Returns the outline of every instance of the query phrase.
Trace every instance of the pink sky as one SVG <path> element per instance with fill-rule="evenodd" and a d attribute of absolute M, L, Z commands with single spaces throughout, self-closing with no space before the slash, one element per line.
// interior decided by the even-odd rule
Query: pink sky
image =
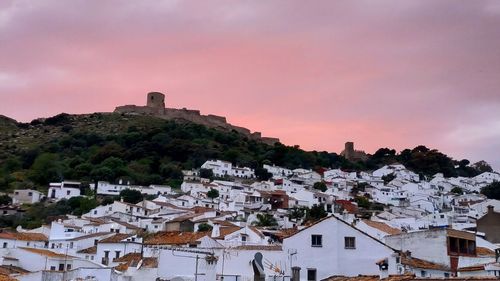
<path fill-rule="evenodd" d="M 353 140 L 358 148 L 371 153 L 380 147 L 409 148 L 422 144 L 438 149 L 458 159 L 465 158 L 475 161 L 483 159 L 500 169 L 500 1 L 347 0 L 343 1 L 159 1 L 85 1 L 5 0 L 0 2 L 0 113 L 21 121 L 50 116 L 61 112 L 82 113 L 113 110 L 116 105 L 144 104 L 146 93 L 153 90 L 167 93 L 167 106 L 200 109 L 202 113 L 224 115 L 232 123 L 278 137 L 287 145 L 299 144 L 302 148 L 340 152 L 345 141 Z"/>

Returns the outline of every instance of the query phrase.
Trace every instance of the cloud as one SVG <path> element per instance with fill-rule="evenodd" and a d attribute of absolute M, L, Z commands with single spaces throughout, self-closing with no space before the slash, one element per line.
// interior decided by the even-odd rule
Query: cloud
<path fill-rule="evenodd" d="M 474 161 L 484 158 L 500 169 L 500 162 L 488 150 L 500 147 L 492 126 L 499 123 L 500 81 L 497 76 L 500 71 L 500 15 L 497 1 L 388 1 L 316 1 L 312 4 L 301 1 L 102 1 L 92 2 L 80 0 L 70 1 L 41 0 L 37 1 L 7 1 L 0 4 L 0 92 L 0 113 L 25 121 L 38 117 L 56 114 L 63 111 L 78 113 L 113 110 L 115 106 L 125 104 L 143 104 L 145 93 L 151 90 L 167 92 L 167 106 L 197 108 L 203 112 L 227 116 L 231 122 L 280 138 L 287 144 L 299 144 L 304 148 L 340 151 L 347 140 L 354 140 L 359 148 L 372 152 L 381 147 L 405 148 L 423 144 L 437 148 L 458 158 L 467 157 Z"/>

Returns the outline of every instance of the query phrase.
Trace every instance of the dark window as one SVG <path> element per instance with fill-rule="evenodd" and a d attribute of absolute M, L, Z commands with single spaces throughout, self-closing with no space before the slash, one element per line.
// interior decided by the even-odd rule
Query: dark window
<path fill-rule="evenodd" d="M 70 191 L 68 189 L 67 194 L 68 195 L 70 195 Z"/>
<path fill-rule="evenodd" d="M 67 264 L 67 270 L 71 270 L 71 266 L 72 268 L 71 264 Z"/>
<path fill-rule="evenodd" d="M 316 269 L 307 269 L 307 281 L 314 281 L 318 280 L 316 278 L 317 273 L 316 275 Z"/>
<path fill-rule="evenodd" d="M 55 271 L 56 267 L 55 266 L 51 266 L 50 269 L 51 271 Z"/>
<path fill-rule="evenodd" d="M 64 269 L 64 264 L 59 264 L 59 271 L 63 271 Z"/>
<path fill-rule="evenodd" d="M 449 252 L 452 253 L 458 253 L 459 251 L 458 243 L 458 239 L 453 237 L 449 237 Z"/>
<path fill-rule="evenodd" d="M 120 256 L 120 251 L 115 251 L 115 257 L 117 260 Z"/>
<path fill-rule="evenodd" d="M 355 241 L 355 237 L 345 237 L 345 249 L 354 249 L 356 248 Z"/>
<path fill-rule="evenodd" d="M 34 193 L 30 192 L 29 191 L 28 196 L 32 197 L 30 196 L 33 196 L 33 194 Z"/>
<path fill-rule="evenodd" d="M 7 248 L 7 244 L 8 246 L 7 242 L 4 242 L 3 244 L 3 248 Z"/>
<path fill-rule="evenodd" d="M 322 247 L 322 235 L 311 235 L 311 246 L 314 247 Z"/>

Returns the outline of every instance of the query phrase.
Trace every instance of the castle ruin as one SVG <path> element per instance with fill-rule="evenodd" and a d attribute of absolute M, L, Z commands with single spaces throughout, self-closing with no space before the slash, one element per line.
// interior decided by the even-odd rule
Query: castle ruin
<path fill-rule="evenodd" d="M 230 131 L 234 130 L 246 136 L 251 139 L 258 140 L 271 145 L 279 142 L 279 138 L 263 137 L 260 132 L 251 132 L 249 129 L 233 125 L 228 123 L 225 117 L 213 115 L 202 115 L 199 110 L 167 108 L 165 105 L 165 95 L 159 92 L 149 92 L 147 96 L 146 106 L 129 105 L 119 106 L 115 108 L 115 113 L 137 115 L 149 115 L 168 120 L 183 120 L 226 131 Z"/>
<path fill-rule="evenodd" d="M 363 151 L 357 150 L 354 149 L 354 142 L 346 142 L 345 145 L 345 149 L 339 154 L 345 158 L 350 161 L 365 161 L 368 159 L 368 155 Z"/>

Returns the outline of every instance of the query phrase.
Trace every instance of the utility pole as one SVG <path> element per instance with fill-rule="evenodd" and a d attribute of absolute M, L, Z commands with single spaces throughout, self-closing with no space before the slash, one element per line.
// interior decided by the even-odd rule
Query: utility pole
<path fill-rule="evenodd" d="M 196 255 L 196 261 L 195 276 L 195 281 L 199 280 L 198 279 L 198 267 L 199 255 Z"/>

